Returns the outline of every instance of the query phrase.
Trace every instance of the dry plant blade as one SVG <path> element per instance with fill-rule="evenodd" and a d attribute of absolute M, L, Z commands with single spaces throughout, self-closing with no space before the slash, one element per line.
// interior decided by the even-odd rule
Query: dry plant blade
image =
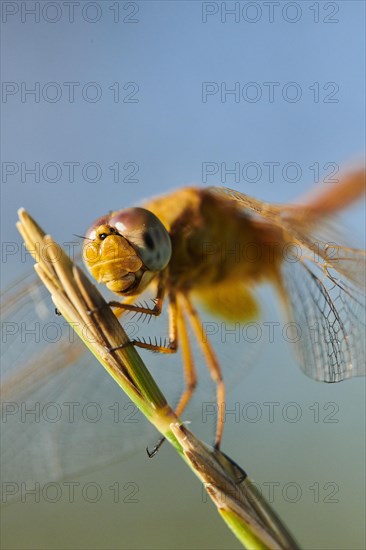
<path fill-rule="evenodd" d="M 172 431 L 180 443 L 187 460 L 204 485 L 206 491 L 214 502 L 220 514 L 246 548 L 254 549 L 281 549 L 294 550 L 300 547 L 278 517 L 258 491 L 245 472 L 231 459 L 222 452 L 213 449 L 200 441 L 182 424 L 176 424 L 171 426 Z"/>
<path fill-rule="evenodd" d="M 223 453 L 208 446 L 200 441 L 183 425 L 169 405 L 134 347 L 130 345 L 111 352 L 115 347 L 128 342 L 128 338 L 117 318 L 96 288 L 85 275 L 70 259 L 56 242 L 40 228 L 24 209 L 20 209 L 17 226 L 29 251 L 33 254 L 36 262 L 35 269 L 49 291 L 58 310 L 70 324 L 78 335 L 115 380 L 147 418 L 174 447 L 203 483 L 206 491 L 216 506 L 221 516 L 247 549 L 294 549 L 299 547 L 271 508 L 257 492 L 243 470 Z"/>

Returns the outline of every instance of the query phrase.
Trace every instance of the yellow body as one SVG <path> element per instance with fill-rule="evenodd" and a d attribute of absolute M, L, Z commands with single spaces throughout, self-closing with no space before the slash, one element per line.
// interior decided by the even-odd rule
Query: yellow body
<path fill-rule="evenodd" d="M 233 201 L 221 198 L 208 190 L 193 187 L 180 189 L 168 195 L 146 202 L 143 206 L 154 213 L 164 224 L 170 235 L 172 243 L 172 256 L 167 269 L 167 287 L 175 292 L 190 293 L 201 301 L 209 311 L 231 321 L 246 320 L 256 317 L 258 313 L 258 307 L 251 291 L 254 285 L 262 281 L 279 283 L 279 268 L 284 240 L 282 231 L 263 221 L 256 220 L 247 214 Z"/>

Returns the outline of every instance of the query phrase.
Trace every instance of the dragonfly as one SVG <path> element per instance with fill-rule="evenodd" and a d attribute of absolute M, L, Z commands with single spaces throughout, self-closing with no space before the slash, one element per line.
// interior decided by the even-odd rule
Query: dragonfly
<path fill-rule="evenodd" d="M 334 217 L 365 194 L 365 171 L 347 173 L 337 185 L 315 192 L 293 204 L 270 204 L 231 189 L 220 187 L 186 187 L 147 201 L 141 207 L 121 209 L 98 218 L 84 235 L 83 261 L 94 278 L 120 297 L 109 302 L 121 314 L 128 313 L 147 320 L 167 314 L 168 337 L 160 339 L 142 338 L 130 333 L 130 345 L 168 355 L 181 351 L 184 377 L 184 388 L 176 406 L 176 415 L 181 416 L 196 391 L 195 345 L 200 349 L 215 387 L 218 407 L 225 405 L 225 381 L 217 355 L 202 322 L 201 310 L 228 323 L 249 323 L 260 316 L 260 306 L 255 294 L 258 285 L 271 284 L 277 294 L 289 321 L 301 336 L 297 342 L 297 360 L 305 374 L 315 380 L 332 383 L 365 374 L 365 251 L 347 245 L 340 234 Z M 7 362 L 11 365 L 2 378 L 2 394 L 9 406 L 9 421 L 18 412 L 16 403 L 32 394 L 36 403 L 38 392 L 46 391 L 49 383 L 55 393 L 48 397 L 50 402 L 73 372 L 75 395 L 82 389 L 99 397 L 104 394 L 114 395 L 109 381 L 95 383 L 92 369 L 86 370 L 82 366 L 83 347 L 76 342 L 64 341 L 41 348 L 35 343 L 32 351 L 28 345 L 19 345 L 19 335 L 11 322 L 24 323 L 33 315 L 35 302 L 39 311 L 43 308 L 39 283 L 20 282 L 6 298 L 3 308 L 9 339 L 5 350 Z M 58 453 L 64 441 L 58 434 L 53 438 L 45 433 L 44 449 L 33 462 L 49 470 L 49 476 L 61 477 L 74 466 L 63 462 Z M 223 415 L 217 414 L 215 444 L 219 449 L 223 432 Z M 106 454 L 85 452 L 88 465 L 106 460 Z M 81 436 L 91 440 L 92 422 Z M 141 302 L 144 292 L 150 292 L 153 301 Z M 19 420 L 17 426 L 23 432 L 18 445 L 24 445 L 24 430 Z M 120 438 L 120 431 L 115 433 L 115 440 Z"/>

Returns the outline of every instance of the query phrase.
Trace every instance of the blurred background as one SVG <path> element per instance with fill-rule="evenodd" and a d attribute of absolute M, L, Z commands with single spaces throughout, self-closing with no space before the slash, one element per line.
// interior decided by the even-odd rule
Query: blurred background
<path fill-rule="evenodd" d="M 32 269 L 32 262 L 21 253 L 21 241 L 15 229 L 16 210 L 23 205 L 61 244 L 75 241 L 74 234 L 82 234 L 95 218 L 111 210 L 139 204 L 142 200 L 184 185 L 226 185 L 270 202 L 290 202 L 310 189 L 331 186 L 344 168 L 359 164 L 365 147 L 364 123 L 365 9 L 364 2 L 204 2 L 106 1 L 82 2 L 2 2 L 2 242 L 2 287 Z M 265 340 L 249 369 L 235 375 L 228 403 L 235 412 L 226 422 L 223 449 L 249 473 L 305 549 L 364 548 L 364 380 L 356 379 L 337 385 L 320 384 L 305 377 L 297 366 L 291 348 L 278 331 L 273 342 Z M 117 445 L 129 438 L 121 425 L 114 442 L 113 465 L 97 458 L 98 466 L 76 475 L 71 464 L 80 458 L 79 438 L 85 442 L 91 465 L 101 446 L 102 425 L 70 425 L 59 446 L 68 458 L 70 475 L 56 476 L 58 483 L 36 501 L 31 496 L 3 507 L 2 522 L 2 548 L 240 548 L 203 495 L 200 484 L 166 444 L 154 460 L 147 460 L 144 449 L 155 429 L 141 424 L 139 448 L 121 461 Z M 15 434 L 6 451 L 11 461 L 35 462 L 35 480 L 41 479 L 38 441 L 45 423 L 34 424 L 23 441 Z M 361 204 L 342 216 L 355 245 L 364 244 L 364 208 Z M 264 321 L 282 321 L 274 296 L 267 292 Z M 118 399 L 118 390 L 97 371 L 104 388 L 111 392 L 110 403 Z M 179 359 L 168 359 L 160 368 L 179 372 Z M 231 357 L 222 343 L 223 364 L 230 370 Z M 202 420 L 199 414 L 191 429 L 198 432 Z M 75 483 L 74 498 L 65 490 Z M 49 453 L 45 462 L 60 460 Z M 179 395 L 179 374 L 174 396 Z M 205 438 L 210 441 L 213 423 Z M 74 385 L 74 401 L 79 398 Z"/>

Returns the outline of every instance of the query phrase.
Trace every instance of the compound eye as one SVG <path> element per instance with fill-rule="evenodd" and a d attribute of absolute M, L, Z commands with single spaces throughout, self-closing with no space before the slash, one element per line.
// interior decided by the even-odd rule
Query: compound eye
<path fill-rule="evenodd" d="M 143 236 L 143 240 L 145 245 L 148 250 L 153 251 L 155 248 L 156 244 L 154 240 L 154 236 L 150 233 L 152 232 L 148 230 L 144 232 Z"/>
<path fill-rule="evenodd" d="M 145 227 L 142 231 L 141 236 L 142 243 L 139 248 L 139 254 L 145 265 L 149 267 L 150 270 L 154 271 L 158 271 L 164 268 L 170 259 L 171 253 L 171 242 L 166 230 L 159 220 L 159 223 L 150 223 L 149 227 Z"/>
<path fill-rule="evenodd" d="M 150 271 L 159 271 L 165 268 L 171 257 L 171 244 L 170 237 L 168 232 L 160 220 L 151 212 L 142 208 L 129 208 L 115 213 L 109 220 L 109 224 L 113 226 L 117 232 L 127 239 L 135 248 L 144 264 Z"/>

